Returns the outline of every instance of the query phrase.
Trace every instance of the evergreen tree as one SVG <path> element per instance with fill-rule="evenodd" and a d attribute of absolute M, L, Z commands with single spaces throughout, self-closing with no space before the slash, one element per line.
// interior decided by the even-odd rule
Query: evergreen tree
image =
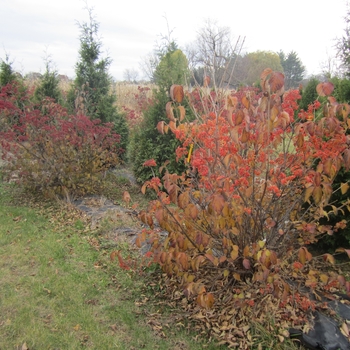
<path fill-rule="evenodd" d="M 30 101 L 31 96 L 30 92 L 25 85 L 23 80 L 21 76 L 14 72 L 12 66 L 13 62 L 10 62 L 8 54 L 5 59 L 0 62 L 0 90 L 1 94 L 5 95 L 10 96 L 12 101 L 19 109 L 24 110 Z M 0 130 L 3 130 L 7 128 L 11 128 L 19 122 L 20 117 L 20 113 L 12 113 L 9 115 L 0 115 Z"/>
<path fill-rule="evenodd" d="M 149 159 L 154 159 L 158 165 L 162 165 L 165 161 L 169 161 L 167 168 L 172 172 L 181 173 L 184 169 L 184 162 L 176 162 L 175 150 L 179 146 L 179 142 L 171 132 L 163 135 L 159 133 L 156 127 L 159 121 L 169 121 L 166 115 L 165 105 L 169 100 L 168 92 L 172 84 L 184 84 L 186 81 L 186 76 L 188 71 L 187 60 L 184 54 L 177 47 L 176 43 L 169 40 L 165 46 L 160 50 L 158 50 L 159 62 L 153 74 L 154 80 L 159 87 L 153 91 L 154 97 L 154 102 L 144 113 L 144 119 L 139 128 L 135 130 L 132 136 L 129 152 L 129 159 L 132 163 L 134 174 L 139 182 L 143 182 L 152 177 L 152 173 L 149 167 L 143 167 L 143 163 Z M 189 109 L 186 116 L 190 116 L 191 112 Z M 158 176 L 157 169 L 154 169 Z"/>
<path fill-rule="evenodd" d="M 334 84 L 334 90 L 332 95 L 336 98 L 337 102 L 342 103 L 350 103 L 350 80 L 345 78 L 334 77 L 329 80 Z"/>
<path fill-rule="evenodd" d="M 176 46 L 173 42 L 171 47 L 169 47 L 169 51 L 164 54 L 161 58 L 159 63 L 155 70 L 154 75 L 154 82 L 161 88 L 169 89 L 171 85 L 176 84 L 185 85 L 189 76 L 188 62 L 186 57 L 182 51 L 176 47 Z"/>
<path fill-rule="evenodd" d="M 278 53 L 285 77 L 285 89 L 297 88 L 300 83 L 303 79 L 305 72 L 305 68 L 303 65 L 296 52 L 292 51 L 286 55 L 283 51 L 281 51 Z"/>
<path fill-rule="evenodd" d="M 302 92 L 302 97 L 299 104 L 300 109 L 302 109 L 307 110 L 308 106 L 312 103 L 317 99 L 319 98 L 319 97 L 316 90 L 317 85 L 321 82 L 317 79 L 318 78 L 312 77 L 309 81 L 305 88 Z"/>
<path fill-rule="evenodd" d="M 100 58 L 102 53 L 101 49 L 102 45 L 98 35 L 99 24 L 94 17 L 91 9 L 87 8 L 89 16 L 89 21 L 79 25 L 81 30 L 80 41 L 79 59 L 75 67 L 76 78 L 72 87 L 68 94 L 68 101 L 70 105 L 70 109 L 74 110 L 78 113 L 83 113 L 94 119 L 99 119 L 103 122 L 111 122 L 115 125 L 115 130 L 121 137 L 121 148 L 125 151 L 128 141 L 128 129 L 126 120 L 124 115 L 118 112 L 116 105 L 116 95 L 112 88 L 112 79 L 108 71 L 111 61 L 110 57 Z"/>
<path fill-rule="evenodd" d="M 2 87 L 17 80 L 16 74 L 15 73 L 12 67 L 12 61 L 11 63 L 9 57 L 7 54 L 5 60 L 1 60 L 0 67 L 0 87 Z"/>
<path fill-rule="evenodd" d="M 62 103 L 62 95 L 59 86 L 59 80 L 57 71 L 52 69 L 52 65 L 50 59 L 46 57 L 45 64 L 46 68 L 45 72 L 41 78 L 39 86 L 36 89 L 34 95 L 39 104 L 44 98 L 48 97 L 54 99 L 56 103 Z"/>

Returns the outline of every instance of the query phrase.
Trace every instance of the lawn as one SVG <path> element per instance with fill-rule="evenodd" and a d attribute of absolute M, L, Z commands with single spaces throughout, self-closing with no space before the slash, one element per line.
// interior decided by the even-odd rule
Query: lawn
<path fill-rule="evenodd" d="M 207 348 L 218 349 L 215 345 L 193 340 L 196 335 L 171 323 L 174 318 L 164 309 L 161 314 L 152 300 L 152 295 L 147 295 L 147 274 L 143 276 L 120 269 L 117 263 L 111 261 L 109 251 L 98 246 L 98 233 L 90 231 L 83 218 L 75 211 L 58 204 L 43 201 L 39 203 L 27 201 L 15 186 L 1 185 L 0 190 L 0 350 L 17 349 L 105 349 L 198 349 Z M 125 241 L 119 248 L 125 251 L 129 248 Z"/>

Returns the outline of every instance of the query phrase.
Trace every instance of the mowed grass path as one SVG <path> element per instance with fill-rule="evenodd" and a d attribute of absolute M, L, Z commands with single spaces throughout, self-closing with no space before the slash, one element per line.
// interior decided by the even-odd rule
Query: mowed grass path
<path fill-rule="evenodd" d="M 192 337 L 172 327 L 171 334 L 165 338 L 154 332 L 138 308 L 136 301 L 140 299 L 141 287 L 146 283 L 120 269 L 115 262 L 111 262 L 107 253 L 95 250 L 89 243 L 87 237 L 88 233 L 79 227 L 79 223 L 59 226 L 36 210 L 25 207 L 7 205 L 5 201 L 8 195 L 4 189 L 0 187 L 0 350 L 17 349 L 43 350 L 51 349 L 202 349 L 204 344 L 193 342 Z"/>

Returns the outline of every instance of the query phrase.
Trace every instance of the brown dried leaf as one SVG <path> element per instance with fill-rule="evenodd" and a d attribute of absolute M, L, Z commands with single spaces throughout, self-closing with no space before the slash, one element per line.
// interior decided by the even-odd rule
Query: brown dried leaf
<path fill-rule="evenodd" d="M 306 202 L 311 202 L 309 201 L 314 189 L 314 186 L 311 186 L 307 188 L 305 192 L 304 202 L 305 201 Z"/>
<path fill-rule="evenodd" d="M 199 294 L 196 300 L 197 304 L 202 307 L 204 308 L 211 309 L 214 303 L 214 297 L 212 293 L 208 293 L 204 294 Z"/>
<path fill-rule="evenodd" d="M 208 87 L 210 83 L 210 77 L 209 76 L 205 76 L 203 81 L 203 85 L 204 87 Z"/>
<path fill-rule="evenodd" d="M 236 245 L 235 244 L 232 248 L 231 254 L 230 255 L 232 259 L 232 260 L 236 260 L 238 258 L 239 252 L 239 247 Z"/>
<path fill-rule="evenodd" d="M 170 100 L 168 103 L 167 101 L 166 108 L 166 114 L 169 120 L 171 121 L 175 121 L 175 117 L 174 116 L 172 103 Z"/>
<path fill-rule="evenodd" d="M 180 122 L 184 120 L 185 119 L 186 111 L 184 107 L 182 106 L 178 106 L 178 108 L 180 112 L 180 119 L 179 117 Z"/>
<path fill-rule="evenodd" d="M 242 104 L 243 104 L 245 108 L 249 109 L 250 106 L 250 102 L 245 95 L 244 97 L 243 95 L 242 100 Z"/>
<path fill-rule="evenodd" d="M 350 187 L 348 183 L 341 183 L 340 190 L 341 188 L 341 193 L 344 194 L 348 191 L 349 187 Z"/>
<path fill-rule="evenodd" d="M 267 110 L 268 104 L 268 97 L 265 96 L 261 98 L 259 102 L 259 109 L 261 112 L 265 112 Z"/>
<path fill-rule="evenodd" d="M 164 134 L 164 130 L 165 122 L 163 121 L 159 121 L 157 125 L 157 129 L 159 133 Z"/>
<path fill-rule="evenodd" d="M 248 142 L 248 141 L 250 138 L 250 133 L 245 129 L 244 128 L 242 134 L 241 138 L 241 142 L 244 143 Z"/>
<path fill-rule="evenodd" d="M 131 200 L 131 197 L 128 191 L 124 191 L 123 196 L 123 200 L 126 204 L 128 208 Z"/>
<path fill-rule="evenodd" d="M 227 97 L 227 106 L 228 108 L 231 107 L 234 109 L 235 109 L 238 103 L 238 100 L 236 96 L 232 96 L 230 95 L 228 96 Z"/>
<path fill-rule="evenodd" d="M 350 168 L 350 149 L 348 149 L 350 148 L 346 149 L 343 153 L 344 167 L 345 165 L 346 170 L 349 170 Z"/>
<path fill-rule="evenodd" d="M 243 110 L 240 109 L 236 112 L 235 117 L 235 125 L 240 125 L 243 121 L 245 116 Z"/>
<path fill-rule="evenodd" d="M 195 204 L 191 203 L 189 203 L 185 209 L 185 214 L 189 216 L 192 220 L 195 220 L 197 218 L 198 214 L 198 210 Z"/>
<path fill-rule="evenodd" d="M 314 200 L 316 205 L 317 205 L 321 202 L 323 194 L 323 192 L 321 186 L 317 186 L 315 187 L 314 187 L 313 191 L 312 196 Z"/>
<path fill-rule="evenodd" d="M 300 133 L 298 136 L 297 141 L 296 143 L 297 147 L 301 148 L 304 144 L 304 136 Z"/>
<path fill-rule="evenodd" d="M 169 123 L 169 127 L 172 132 L 174 132 L 176 129 L 176 121 L 174 120 L 173 122 L 172 119 Z"/>
<path fill-rule="evenodd" d="M 176 258 L 177 263 L 180 268 L 184 271 L 187 271 L 189 267 L 188 260 L 188 258 L 186 254 L 187 253 L 179 252 Z"/>
<path fill-rule="evenodd" d="M 326 261 L 332 264 L 333 265 L 335 264 L 335 260 L 334 256 L 328 253 L 324 254 L 323 257 L 324 261 Z"/>
<path fill-rule="evenodd" d="M 264 79 L 263 80 L 267 78 L 269 74 L 271 74 L 273 72 L 271 68 L 266 68 L 266 70 L 265 68 L 261 74 L 260 79 Z"/>
<path fill-rule="evenodd" d="M 170 89 L 170 96 L 173 101 L 180 103 L 182 103 L 184 97 L 184 93 L 183 86 L 179 85 L 172 85 Z"/>
<path fill-rule="evenodd" d="M 309 252 L 306 247 L 301 247 L 299 250 L 298 255 L 299 261 L 303 264 L 305 264 L 306 261 L 310 261 L 312 259 L 312 255 Z"/>
<path fill-rule="evenodd" d="M 205 256 L 207 259 L 211 261 L 214 265 L 214 266 L 218 266 L 219 262 L 218 258 L 213 256 L 211 253 L 206 253 Z"/>
<path fill-rule="evenodd" d="M 117 256 L 118 252 L 117 254 L 117 251 L 113 251 L 110 255 L 110 260 L 113 262 Z"/>

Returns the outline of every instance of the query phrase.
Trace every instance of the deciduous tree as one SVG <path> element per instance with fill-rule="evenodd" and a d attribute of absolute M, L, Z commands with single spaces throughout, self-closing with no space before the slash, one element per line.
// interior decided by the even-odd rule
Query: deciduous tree
<path fill-rule="evenodd" d="M 338 53 L 338 57 L 340 60 L 342 64 L 342 69 L 344 73 L 347 77 L 350 77 L 350 8 L 348 3 L 347 8 L 347 12 L 344 18 L 345 22 L 345 27 L 343 36 L 337 40 L 336 46 Z"/>
<path fill-rule="evenodd" d="M 204 76 L 210 77 L 211 85 L 220 87 L 229 86 L 232 82 L 232 72 L 234 69 L 234 63 L 242 47 L 245 40 L 239 37 L 234 43 L 231 33 L 230 28 L 219 26 L 217 22 L 207 19 L 205 22 L 203 27 L 199 30 L 195 43 L 188 47 L 186 52 L 190 58 L 192 69 L 199 68 L 204 69 Z"/>
<path fill-rule="evenodd" d="M 267 68 L 277 71 L 282 72 L 283 70 L 278 54 L 270 51 L 254 51 L 256 52 L 251 52 L 244 55 L 242 64 L 241 65 L 243 70 L 245 68 L 244 74 L 242 73 L 243 77 L 242 78 L 242 82 L 247 85 L 250 86 L 254 84 L 256 85 L 259 84 L 261 71 Z"/>

